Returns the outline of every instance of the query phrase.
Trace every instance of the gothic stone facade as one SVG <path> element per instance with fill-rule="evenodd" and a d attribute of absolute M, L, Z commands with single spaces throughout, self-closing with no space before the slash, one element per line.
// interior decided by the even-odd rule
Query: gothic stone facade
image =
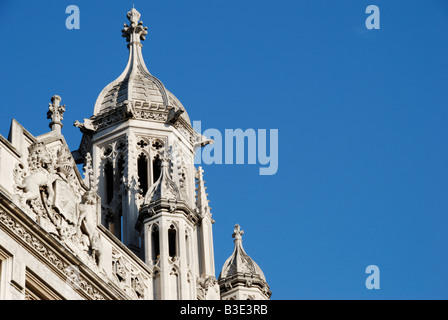
<path fill-rule="evenodd" d="M 234 232 L 235 250 L 224 266 L 217 280 L 215 276 L 212 227 L 214 223 L 208 202 L 202 167 L 195 168 L 193 160 L 197 149 L 213 142 L 192 129 L 186 110 L 180 102 L 162 83 L 148 71 L 142 56 L 142 42 L 148 32 L 140 20 L 139 12 L 134 9 L 128 12 L 129 25 L 125 24 L 122 34 L 127 40 L 129 52 L 128 64 L 121 76 L 105 87 L 98 97 L 91 117 L 75 124 L 83 134 L 79 149 L 70 151 L 62 133 L 62 124 L 65 108 L 58 95 L 52 96 L 47 115 L 52 130 L 35 138 L 16 121 L 12 121 L 8 139 L 0 137 L 0 299 L 92 299 L 96 300 L 129 299 L 153 300 L 162 299 L 269 299 L 271 294 L 261 269 L 242 249 L 242 232 L 237 224 Z M 83 177 L 78 170 L 77 164 L 83 164 L 84 172 Z"/>

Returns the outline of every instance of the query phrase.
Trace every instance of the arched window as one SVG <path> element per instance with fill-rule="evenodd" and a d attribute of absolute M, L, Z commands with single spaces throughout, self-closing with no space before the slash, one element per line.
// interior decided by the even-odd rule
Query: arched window
<path fill-rule="evenodd" d="M 169 290 L 171 297 L 171 299 L 179 300 L 180 299 L 180 295 L 179 276 L 179 271 L 174 268 L 173 268 L 170 273 L 169 276 L 170 276 L 169 283 Z"/>
<path fill-rule="evenodd" d="M 160 256 L 160 249 L 159 230 L 156 224 L 152 227 L 151 238 L 151 242 L 152 248 L 151 246 L 152 255 L 152 259 L 155 263 L 157 261 Z"/>
<path fill-rule="evenodd" d="M 176 257 L 177 255 L 177 251 L 176 240 L 177 232 L 174 226 L 175 225 L 171 225 L 168 231 L 168 236 L 169 252 L 169 256 L 172 257 Z"/>
<path fill-rule="evenodd" d="M 148 160 L 146 155 L 142 153 L 139 157 L 138 160 L 137 167 L 138 165 L 138 176 L 140 184 L 140 187 L 143 191 L 143 195 L 145 195 L 148 190 Z"/>
<path fill-rule="evenodd" d="M 105 194 L 106 204 L 110 204 L 113 199 L 114 193 L 114 181 L 113 166 L 111 162 L 107 161 L 104 165 L 105 188 Z"/>
<path fill-rule="evenodd" d="M 160 289 L 161 284 L 161 280 L 160 273 L 158 270 L 155 270 L 152 277 L 153 284 L 152 282 L 153 290 L 153 300 L 160 300 L 160 295 L 161 287 Z"/>
<path fill-rule="evenodd" d="M 191 262 L 190 251 L 190 241 L 189 236 L 187 233 L 185 236 L 185 244 L 186 252 L 187 266 L 190 266 Z"/>
<path fill-rule="evenodd" d="M 120 186 L 121 180 L 124 174 L 125 162 L 123 155 L 120 155 L 117 161 L 117 169 L 116 171 L 117 175 L 116 179 L 118 186 Z"/>
<path fill-rule="evenodd" d="M 160 176 L 161 172 L 161 166 L 162 162 L 158 154 L 154 159 L 153 162 L 153 182 L 154 183 L 157 181 Z"/>

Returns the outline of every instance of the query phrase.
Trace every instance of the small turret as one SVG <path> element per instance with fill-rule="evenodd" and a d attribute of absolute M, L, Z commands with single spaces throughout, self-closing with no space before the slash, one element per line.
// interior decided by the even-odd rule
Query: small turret
<path fill-rule="evenodd" d="M 237 223 L 236 223 L 232 236 L 234 239 L 235 247 L 231 256 L 225 262 L 218 280 L 220 288 L 222 300 L 267 300 L 271 297 L 271 292 L 261 269 L 246 253 L 242 245 L 242 236 L 244 232 Z"/>

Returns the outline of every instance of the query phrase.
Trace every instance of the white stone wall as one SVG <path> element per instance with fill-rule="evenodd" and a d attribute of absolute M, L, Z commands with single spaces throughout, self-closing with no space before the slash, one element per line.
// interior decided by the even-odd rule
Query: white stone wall
<path fill-rule="evenodd" d="M 14 185 L 14 179 L 13 174 L 15 166 L 19 163 L 19 155 L 18 151 L 10 147 L 11 146 L 4 138 L 0 136 L 0 189 L 5 193 L 12 196 L 12 193 Z"/>
<path fill-rule="evenodd" d="M 2 230 L 0 228 L 0 251 L 1 267 L 0 300 L 25 300 L 26 269 L 35 274 L 53 291 L 65 299 L 70 300 L 84 300 L 74 289 L 73 284 L 62 279 L 56 276 L 52 270 L 46 265 L 37 259 L 26 250 L 17 242 Z"/>

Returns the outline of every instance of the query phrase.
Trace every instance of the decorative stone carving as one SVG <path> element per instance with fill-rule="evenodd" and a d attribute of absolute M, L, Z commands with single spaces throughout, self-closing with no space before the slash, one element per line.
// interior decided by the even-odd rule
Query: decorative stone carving
<path fill-rule="evenodd" d="M 40 142 L 34 142 L 29 148 L 28 164 L 29 172 L 25 172 L 25 167 L 20 165 L 16 167 L 15 174 L 15 183 L 18 189 L 23 191 L 18 197 L 22 205 L 35 200 L 40 196 L 40 191 L 44 187 L 48 195 L 47 203 L 46 204 L 51 205 L 54 196 L 53 181 L 57 178 L 52 159 L 44 144 Z"/>
<path fill-rule="evenodd" d="M 138 209 L 143 204 L 144 198 L 141 193 L 143 192 L 139 185 L 138 179 L 133 175 L 132 176 L 129 182 L 127 180 L 125 176 L 122 179 L 123 192 L 125 192 L 130 191 L 133 196 L 134 194 L 137 207 Z"/>
<path fill-rule="evenodd" d="M 97 186 L 94 179 L 94 174 L 92 162 L 92 158 L 90 152 L 87 152 L 85 159 L 83 168 L 85 180 L 85 184 L 88 186 L 89 190 L 97 191 Z"/>
<path fill-rule="evenodd" d="M 185 112 L 185 111 L 179 108 L 172 107 L 169 112 L 167 120 L 167 123 L 174 124 L 175 124 L 181 115 L 181 114 Z"/>
<path fill-rule="evenodd" d="M 65 111 L 65 105 L 60 105 L 61 97 L 57 95 L 54 95 L 51 99 L 52 104 L 51 102 L 49 105 L 49 110 L 47 114 L 47 118 L 52 120 L 51 121 L 49 125 L 49 126 L 52 130 L 61 131 L 62 126 L 63 115 Z"/>
<path fill-rule="evenodd" d="M 145 40 L 145 36 L 148 34 L 147 27 L 143 27 L 143 22 L 141 21 L 139 22 L 141 15 L 135 8 L 132 8 L 127 14 L 127 18 L 129 19 L 130 23 L 130 25 L 124 24 L 124 27 L 122 31 L 122 36 L 125 37 L 127 42 Z"/>
<path fill-rule="evenodd" d="M 29 154 L 26 166 L 18 165 L 14 173 L 16 189 L 14 200 L 25 212 L 51 234 L 56 237 L 68 248 L 86 263 L 96 268 L 101 253 L 101 245 L 96 228 L 96 217 L 98 209 L 96 193 L 92 190 L 86 190 L 81 185 L 75 173 L 75 164 L 66 146 L 63 145 L 50 153 L 42 142 L 35 142 L 29 146 Z"/>
<path fill-rule="evenodd" d="M 97 227 L 97 196 L 95 192 L 91 190 L 87 190 L 84 194 L 82 198 L 83 202 L 79 205 L 78 230 L 78 235 L 81 239 L 82 243 L 90 250 L 90 255 L 94 257 L 97 263 L 100 264 L 101 252 L 101 244 Z"/>
<path fill-rule="evenodd" d="M 122 213 L 121 210 L 123 199 L 123 193 L 125 189 L 123 182 L 127 175 L 127 163 L 129 149 L 127 144 L 127 140 L 126 136 L 123 136 L 101 147 L 100 156 L 102 161 L 101 166 L 102 171 L 108 163 L 111 165 L 113 170 L 112 175 L 114 177 L 121 177 L 120 180 L 113 178 L 113 198 L 109 199 L 110 203 L 107 203 L 107 198 L 103 193 L 101 207 L 102 205 L 102 218 L 104 223 L 117 223 L 119 220 Z M 120 237 L 118 228 L 116 235 Z"/>
<path fill-rule="evenodd" d="M 163 112 L 149 111 L 141 109 L 137 109 L 135 115 L 137 119 L 150 120 L 161 122 L 166 122 L 168 117 L 168 114 L 165 112 Z"/>
<path fill-rule="evenodd" d="M 136 137 L 137 144 L 133 144 L 137 147 L 130 150 L 136 151 L 138 155 L 144 154 L 150 159 L 154 159 L 155 156 L 163 157 L 166 151 L 166 141 L 160 138 L 143 136 Z M 133 155 L 135 161 L 135 152 Z"/>
<path fill-rule="evenodd" d="M 143 206 L 149 205 L 160 199 L 171 200 L 180 200 L 180 194 L 179 190 L 177 186 L 171 178 L 168 171 L 168 161 L 166 158 L 162 158 L 162 168 L 161 173 L 159 178 L 148 191 L 143 202 Z"/>
<path fill-rule="evenodd" d="M 125 156 L 126 150 L 126 139 L 124 138 L 120 138 L 105 146 L 101 149 L 101 158 L 102 160 L 107 159 L 114 161 L 118 158 L 118 154 L 119 155 Z"/>
<path fill-rule="evenodd" d="M 187 200 L 189 199 L 187 187 L 187 174 L 188 170 L 186 164 L 186 157 L 181 149 L 176 142 L 169 147 L 167 154 L 170 161 L 169 162 L 171 165 L 171 169 L 173 180 L 177 185 L 182 196 L 182 198 Z"/>
<path fill-rule="evenodd" d="M 193 129 L 186 121 L 181 118 L 180 117 L 179 121 L 176 121 L 173 126 L 192 144 L 194 145 L 197 139 L 196 134 Z"/>
<path fill-rule="evenodd" d="M 95 133 L 97 129 L 92 120 L 88 119 L 84 119 L 84 123 L 80 123 L 77 119 L 74 123 L 74 126 L 79 128 L 82 133 L 91 135 Z"/>
<path fill-rule="evenodd" d="M 194 149 L 201 147 L 201 148 L 209 144 L 213 144 L 214 142 L 214 140 L 207 137 L 199 133 L 196 133 L 195 131 L 194 139 L 193 143 Z"/>
<path fill-rule="evenodd" d="M 195 177 L 197 181 L 196 196 L 196 210 L 199 215 L 203 218 L 205 215 L 211 216 L 209 201 L 207 197 L 208 195 L 206 192 L 205 182 L 203 179 L 203 175 L 204 171 L 200 165 L 197 170 L 195 172 Z M 214 222 L 213 219 L 212 222 Z"/>
<path fill-rule="evenodd" d="M 0 210 L 0 224 L 2 225 L 19 238 L 32 250 L 44 260 L 51 265 L 63 276 L 69 279 L 73 270 L 68 263 L 64 260 L 54 251 L 50 248 L 38 238 L 30 233 L 21 223 L 21 222 L 13 218 L 8 214 L 2 210 Z M 80 292 L 91 299 L 96 300 L 105 300 L 108 298 L 95 288 L 83 275 L 79 275 L 77 282 Z"/>
<path fill-rule="evenodd" d="M 165 146 L 165 142 L 162 140 L 158 138 L 153 138 L 151 144 L 151 149 L 156 152 L 160 153 L 163 152 Z"/>
<path fill-rule="evenodd" d="M 201 300 L 206 299 L 209 290 L 217 288 L 218 281 L 217 280 L 214 276 L 200 276 L 202 277 L 198 277 L 196 282 L 197 284 L 197 293 Z"/>
<path fill-rule="evenodd" d="M 121 253 L 114 247 L 112 250 L 112 260 L 113 272 L 115 281 L 119 286 L 123 290 L 132 298 L 142 300 L 148 299 L 148 293 L 147 295 L 149 278 L 141 271 L 138 266 L 130 261 L 126 256 Z"/>
<path fill-rule="evenodd" d="M 90 118 L 92 122 L 94 128 L 98 131 L 109 127 L 125 120 L 129 118 L 128 117 L 127 106 L 123 103 L 113 108 L 103 110 L 102 112 Z"/>

